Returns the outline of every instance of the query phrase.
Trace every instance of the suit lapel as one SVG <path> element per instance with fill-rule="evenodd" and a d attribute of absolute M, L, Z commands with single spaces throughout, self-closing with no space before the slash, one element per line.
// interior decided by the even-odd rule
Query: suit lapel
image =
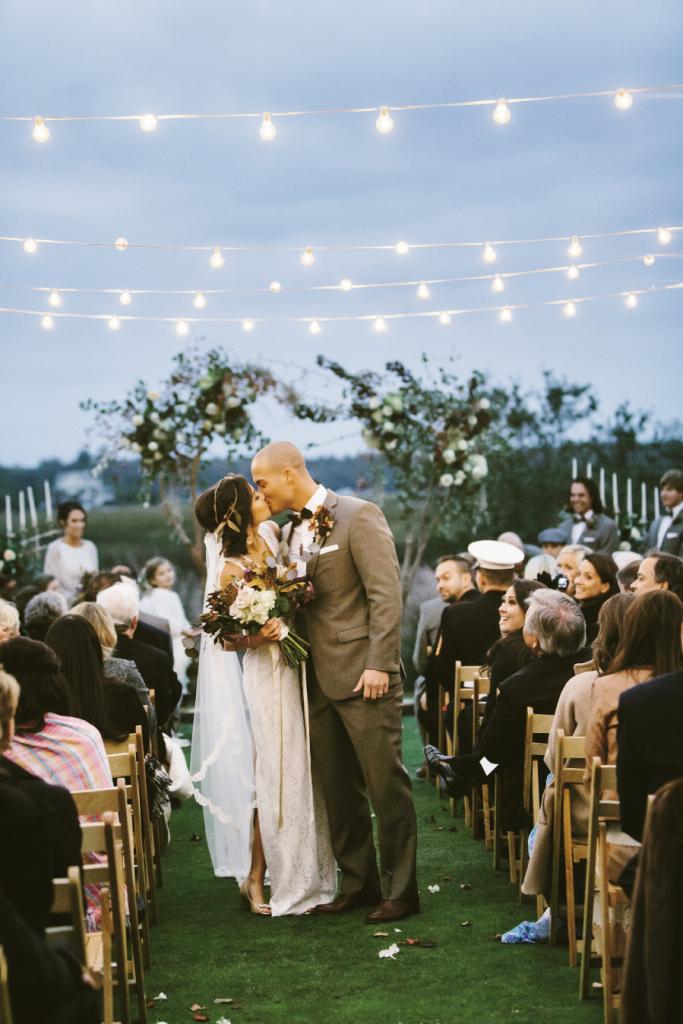
<path fill-rule="evenodd" d="M 337 505 L 338 499 L 337 495 L 328 489 L 324 505 L 330 513 L 335 520 L 335 510 Z M 313 578 L 318 564 L 319 552 L 311 555 L 307 563 L 307 574 L 311 579 Z M 326 545 L 329 538 L 326 538 L 320 546 Z M 329 535 L 330 537 L 334 531 L 334 524 Z"/>

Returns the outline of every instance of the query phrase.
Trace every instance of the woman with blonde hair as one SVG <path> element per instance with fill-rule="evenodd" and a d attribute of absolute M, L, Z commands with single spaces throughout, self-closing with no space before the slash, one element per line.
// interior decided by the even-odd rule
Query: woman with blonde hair
<path fill-rule="evenodd" d="M 20 631 L 20 619 L 17 607 L 12 603 L 0 598 L 0 643 L 19 635 Z"/>

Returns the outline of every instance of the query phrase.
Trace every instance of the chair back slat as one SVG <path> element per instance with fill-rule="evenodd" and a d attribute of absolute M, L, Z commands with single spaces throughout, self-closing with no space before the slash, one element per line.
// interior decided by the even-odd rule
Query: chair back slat
<path fill-rule="evenodd" d="M 0 947 L 0 1021 L 4 1024 L 13 1024 L 13 1019 L 10 1001 L 7 962 L 1 945 Z"/>

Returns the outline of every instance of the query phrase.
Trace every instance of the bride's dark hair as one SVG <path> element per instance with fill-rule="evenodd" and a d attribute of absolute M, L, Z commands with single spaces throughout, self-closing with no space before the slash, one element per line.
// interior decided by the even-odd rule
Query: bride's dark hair
<path fill-rule="evenodd" d="M 247 554 L 247 533 L 251 520 L 252 489 L 243 476 L 230 474 L 198 496 L 194 506 L 194 514 L 200 525 L 209 532 L 214 533 L 220 530 L 219 539 L 223 554 L 227 557 Z"/>

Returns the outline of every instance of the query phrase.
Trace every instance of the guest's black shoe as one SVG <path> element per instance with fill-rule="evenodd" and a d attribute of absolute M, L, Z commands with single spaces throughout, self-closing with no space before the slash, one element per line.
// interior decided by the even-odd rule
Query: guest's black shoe
<path fill-rule="evenodd" d="M 452 765 L 454 760 L 441 752 L 435 746 L 427 745 L 424 749 L 424 755 L 431 774 L 440 776 L 443 781 L 446 794 L 453 798 L 458 798 L 467 793 L 469 787 L 465 778 L 453 770 Z"/>

